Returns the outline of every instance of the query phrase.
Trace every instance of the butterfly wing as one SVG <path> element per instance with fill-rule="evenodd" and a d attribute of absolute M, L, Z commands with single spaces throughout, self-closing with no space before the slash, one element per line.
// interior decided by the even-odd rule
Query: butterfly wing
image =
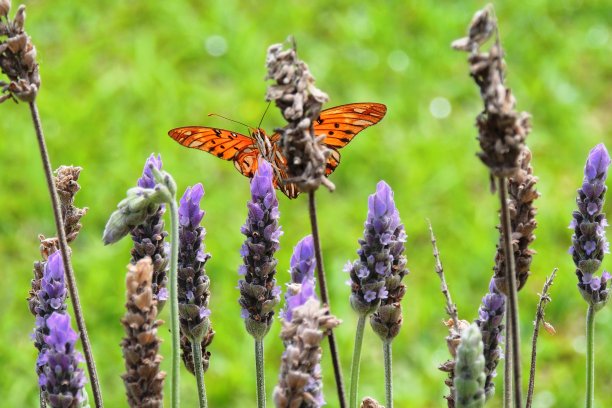
<path fill-rule="evenodd" d="M 216 128 L 193 126 L 172 129 L 168 132 L 169 136 L 183 146 L 208 152 L 224 160 L 229 160 L 233 161 L 236 168 L 240 173 L 248 177 L 252 177 L 257 167 L 257 157 L 259 152 L 253 139 L 245 135 L 227 130 Z"/>
<path fill-rule="evenodd" d="M 340 154 L 337 150 L 347 145 L 359 132 L 366 128 L 375 124 L 382 120 L 386 113 L 387 109 L 384 104 L 374 103 L 355 103 L 335 107 L 322 111 L 319 117 L 314 124 L 314 128 L 316 136 L 325 135 L 324 144 L 332 151 L 326 165 L 326 175 L 329 176 L 340 163 Z"/>

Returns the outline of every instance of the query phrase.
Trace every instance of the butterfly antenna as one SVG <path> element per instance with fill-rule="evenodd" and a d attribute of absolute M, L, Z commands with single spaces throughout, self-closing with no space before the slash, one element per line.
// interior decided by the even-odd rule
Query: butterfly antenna
<path fill-rule="evenodd" d="M 271 101 L 269 101 L 265 110 L 262 116 L 257 128 L 261 128 L 262 123 L 265 116 L 271 104 Z"/>
<path fill-rule="evenodd" d="M 211 116 L 216 116 L 227 120 L 235 123 L 240 124 L 248 128 L 249 129 L 251 129 L 252 128 L 248 125 L 243 123 L 226 117 L 215 113 L 211 113 L 207 115 L 210 117 Z"/>

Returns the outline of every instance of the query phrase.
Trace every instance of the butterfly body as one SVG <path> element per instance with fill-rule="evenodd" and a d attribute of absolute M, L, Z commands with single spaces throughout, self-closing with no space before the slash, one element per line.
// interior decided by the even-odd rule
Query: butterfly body
<path fill-rule="evenodd" d="M 237 170 L 245 176 L 252 178 L 257 168 L 257 161 L 260 156 L 273 165 L 275 172 L 275 185 L 286 195 L 290 198 L 295 198 L 299 193 L 297 186 L 287 181 L 286 160 L 281 151 L 279 133 L 268 136 L 263 129 L 249 129 L 249 136 L 223 129 L 197 126 L 190 126 L 172 129 L 168 133 L 172 138 L 185 147 L 194 148 L 205 151 L 222 159 L 232 161 Z M 386 106 L 378 103 L 355 103 L 332 108 L 322 111 L 318 119 L 312 124 L 316 136 L 326 135 L 322 143 L 331 151 L 326 168 L 326 176 L 330 175 L 340 163 L 340 154 L 338 150 L 347 144 L 362 130 L 379 122 L 384 116 L 386 112 Z"/>

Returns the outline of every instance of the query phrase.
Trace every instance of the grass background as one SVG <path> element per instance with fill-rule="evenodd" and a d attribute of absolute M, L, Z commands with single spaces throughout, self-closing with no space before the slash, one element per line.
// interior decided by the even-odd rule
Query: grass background
<path fill-rule="evenodd" d="M 354 258 L 366 213 L 367 197 L 381 178 L 394 187 L 396 201 L 409 236 L 407 251 L 411 271 L 404 306 L 404 327 L 394 344 L 396 405 L 400 407 L 443 407 L 444 377 L 435 367 L 447 358 L 443 301 L 433 263 L 425 219 L 430 218 L 436 231 L 448 281 L 462 318 L 472 320 L 488 284 L 496 244 L 497 198 L 488 192 L 488 172 L 476 157 L 474 119 L 480 108 L 478 93 L 467 73 L 466 55 L 450 50 L 450 41 L 464 35 L 469 21 L 481 2 L 411 1 L 360 4 L 352 1 L 268 2 L 244 1 L 122 1 L 88 2 L 29 0 L 26 27 L 37 47 L 43 84 L 38 100 L 54 168 L 67 163 L 83 167 L 77 205 L 90 207 L 81 234 L 73 246 L 73 260 L 107 406 L 124 406 L 121 348 L 125 266 L 129 259 L 130 239 L 105 248 L 100 240 L 105 222 L 127 188 L 134 185 L 150 152 L 161 152 L 165 169 L 172 173 L 181 190 L 200 181 L 205 185 L 207 248 L 213 255 L 207 269 L 212 281 L 212 321 L 217 334 L 210 350 L 213 354 L 206 380 L 211 407 L 255 406 L 253 346 L 242 327 L 235 285 L 249 183 L 228 164 L 199 151 L 184 149 L 165 135 L 169 128 L 196 123 L 244 131 L 240 126 L 205 115 L 215 111 L 255 126 L 264 111 L 265 48 L 294 34 L 301 58 L 309 64 L 319 87 L 331 96 L 330 106 L 359 101 L 378 101 L 388 105 L 388 116 L 343 150 L 343 163 L 331 178 L 338 190 L 317 194 L 322 241 L 334 312 L 345 321 L 337 331 L 346 379 L 356 319 L 348 304 L 349 289 L 341 265 Z M 541 333 L 534 407 L 575 407 L 582 404 L 584 391 L 584 320 L 586 306 L 576 289 L 574 268 L 567 252 L 572 232 L 567 229 L 587 152 L 598 142 L 611 142 L 611 2 L 534 0 L 529 5 L 498 1 L 496 5 L 508 68 L 508 82 L 518 99 L 518 108 L 533 114 L 533 131 L 528 140 L 541 194 L 532 276 L 520 296 L 523 361 L 526 367 L 537 293 L 554 266 L 560 268 L 546 317 L 557 329 L 557 336 Z M 36 354 L 29 337 L 34 323 L 25 304 L 33 262 L 38 256 L 37 234 L 54 235 L 52 216 L 27 105 L 6 103 L 0 109 L 0 262 L 3 278 L 0 287 L 0 393 L 3 407 L 37 406 Z M 292 246 L 309 231 L 305 197 L 292 201 L 280 198 L 282 228 L 278 281 L 284 285 Z M 596 320 L 596 405 L 611 405 L 612 361 L 606 344 L 612 333 L 612 315 L 608 307 L 599 313 Z M 384 400 L 381 342 L 369 329 L 364 344 L 360 393 Z M 276 384 L 281 348 L 278 321 L 266 339 L 266 373 L 268 394 Z M 323 365 L 328 406 L 338 406 L 326 346 Z M 182 406 L 196 405 L 196 382 L 183 370 Z M 452 108 L 448 116 L 436 119 L 430 111 L 434 98 L 444 98 Z M 164 369 L 170 370 L 168 324 L 162 326 Z M 273 107 L 263 122 L 268 131 L 284 123 Z M 489 406 L 500 406 L 499 393 Z"/>

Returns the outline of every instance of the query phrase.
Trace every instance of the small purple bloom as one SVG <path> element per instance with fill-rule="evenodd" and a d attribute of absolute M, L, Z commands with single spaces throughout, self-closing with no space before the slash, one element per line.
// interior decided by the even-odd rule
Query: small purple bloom
<path fill-rule="evenodd" d="M 597 178 L 606 181 L 608 168 L 611 163 L 611 160 L 607 150 L 604 144 L 600 143 L 590 151 L 585 168 L 585 178 L 591 181 Z"/>
<path fill-rule="evenodd" d="M 146 162 L 143 171 L 141 178 L 139 178 L 137 184 L 139 187 L 153 189 L 156 183 L 152 172 L 150 167 L 151 165 L 160 170 L 162 169 L 162 159 L 159 153 L 157 157 L 152 153 Z"/>
<path fill-rule="evenodd" d="M 203 184 L 199 183 L 194 186 L 187 188 L 184 194 L 180 200 L 180 204 L 178 212 L 179 214 L 179 223 L 183 226 L 187 226 L 198 227 L 204 215 L 204 211 L 200 209 L 200 202 L 204 194 Z"/>
<path fill-rule="evenodd" d="M 290 262 L 290 267 L 291 281 L 295 283 L 301 283 L 305 279 L 310 278 L 314 279 L 314 272 L 316 264 L 314 252 L 314 245 L 312 236 L 308 235 L 298 242 L 294 249 Z"/>
<path fill-rule="evenodd" d="M 371 303 L 372 302 L 376 299 L 377 299 L 377 293 L 373 291 L 369 290 L 364 293 L 364 298 L 366 301 Z"/>

